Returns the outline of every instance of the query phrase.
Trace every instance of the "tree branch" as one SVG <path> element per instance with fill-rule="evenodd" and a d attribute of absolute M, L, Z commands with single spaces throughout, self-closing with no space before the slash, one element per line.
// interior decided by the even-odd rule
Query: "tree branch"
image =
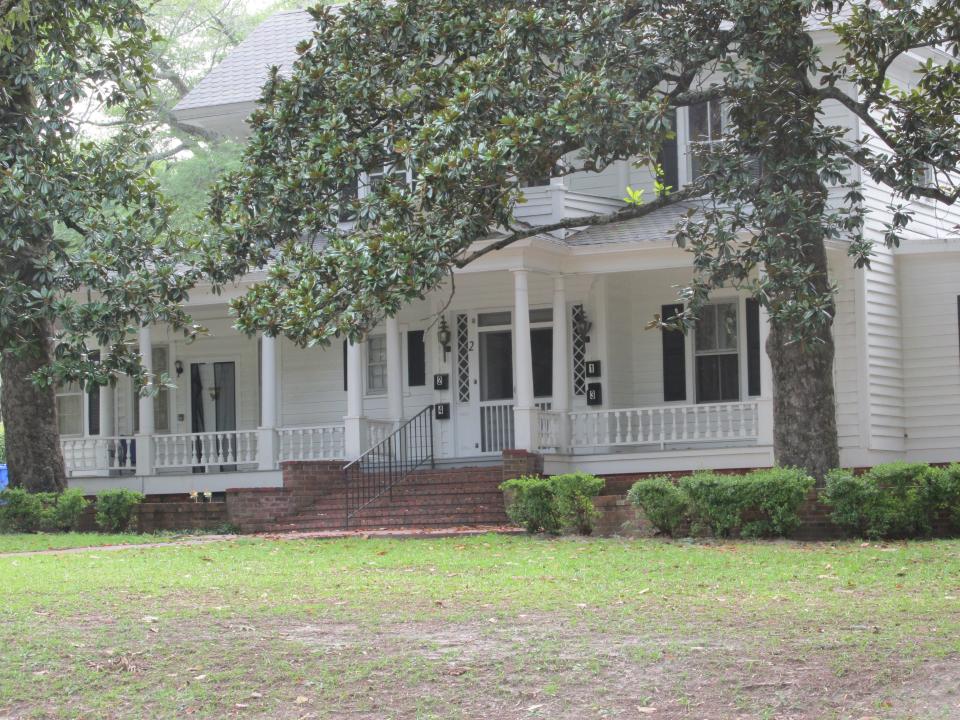
<path fill-rule="evenodd" d="M 538 234 L 565 229 L 607 225 L 643 217 L 657 210 L 688 200 L 705 195 L 706 191 L 698 185 L 691 185 L 686 188 L 641 206 L 629 206 L 614 213 L 577 218 L 566 218 L 555 223 L 527 227 L 515 230 L 508 235 L 456 261 L 456 267 L 462 268 L 487 254 L 507 247 L 515 242 Z"/>

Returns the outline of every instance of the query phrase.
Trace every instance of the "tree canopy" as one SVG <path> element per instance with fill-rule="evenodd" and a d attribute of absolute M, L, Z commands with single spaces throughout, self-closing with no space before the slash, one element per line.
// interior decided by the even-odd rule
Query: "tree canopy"
<path fill-rule="evenodd" d="M 842 238 L 856 267 L 869 264 L 872 245 L 863 233 L 865 206 L 855 167 L 893 193 L 884 242 L 895 245 L 912 216 L 907 201 L 920 197 L 953 204 L 960 196 L 956 175 L 960 141 L 960 11 L 953 0 L 872 2 L 865 0 L 616 0 L 600 3 L 572 0 L 473 2 L 469 0 L 359 0 L 335 9 L 314 8 L 317 27 L 289 78 L 273 71 L 255 115 L 242 169 L 225 177 L 210 206 L 221 231 L 208 246 L 207 270 L 220 283 L 253 267 L 269 266 L 269 277 L 233 303 L 241 329 L 286 335 L 301 344 L 326 343 L 337 333 L 358 339 L 379 319 L 439 285 L 449 273 L 483 254 L 544 231 L 638 218 L 666 205 L 701 197 L 700 208 L 677 227 L 676 241 L 691 251 L 694 271 L 682 314 L 652 323 L 690 326 L 712 289 L 730 285 L 750 292 L 769 314 L 777 459 L 821 474 L 839 462 L 832 377 L 834 292 L 827 265 L 825 240 Z M 512 211 L 529 179 L 599 171 L 620 160 L 656 168 L 662 146 L 673 133 L 672 113 L 712 102 L 723 119 L 699 145 L 697 178 L 683 188 L 664 188 L 648 202 L 629 194 L 628 207 L 616 213 L 532 228 L 515 220 Z M 868 131 L 857 135 L 825 109 L 838 102 Z M 910 85 L 892 83 L 890 69 L 904 57 L 915 65 Z"/>

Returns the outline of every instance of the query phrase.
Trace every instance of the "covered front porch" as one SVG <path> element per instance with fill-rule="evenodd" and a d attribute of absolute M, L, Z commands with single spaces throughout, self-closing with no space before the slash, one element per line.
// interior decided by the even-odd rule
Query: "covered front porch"
<path fill-rule="evenodd" d="M 140 352 L 151 372 L 169 374 L 175 386 L 139 399 L 128 381 L 81 398 L 82 424 L 61 438 L 72 484 L 93 490 L 115 486 L 139 487 L 153 493 L 221 490 L 231 487 L 279 486 L 281 463 L 288 461 L 350 461 L 386 440 L 405 420 L 431 408 L 430 455 L 436 463 L 454 466 L 496 461 L 504 449 L 515 448 L 543 454 L 551 472 L 584 468 L 598 473 L 766 465 L 772 462 L 772 418 L 769 368 L 762 347 L 767 330 L 762 311 L 736 292 L 719 292 L 700 326 L 687 335 L 644 329 L 651 317 L 675 308 L 677 288 L 689 282 L 688 256 L 676 248 L 656 247 L 577 258 L 547 242 L 535 242 L 458 274 L 455 294 L 444 287 L 375 328 L 362 343 L 303 349 L 279 338 L 246 338 L 232 329 L 222 297 L 200 297 L 190 309 L 211 332 L 190 345 L 161 326 L 140 329 Z"/>

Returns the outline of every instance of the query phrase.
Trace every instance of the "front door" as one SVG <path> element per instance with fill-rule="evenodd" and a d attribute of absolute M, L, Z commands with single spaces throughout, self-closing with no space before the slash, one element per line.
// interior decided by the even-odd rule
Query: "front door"
<path fill-rule="evenodd" d="M 235 456 L 234 440 L 232 436 L 217 434 L 236 430 L 236 371 L 234 362 L 195 362 L 190 365 L 191 375 L 191 432 L 206 434 L 195 439 L 195 456 L 202 461 L 211 456 L 229 458 Z M 236 469 L 236 465 L 218 465 L 210 470 L 231 471 Z M 204 472 L 204 466 L 196 466 L 193 472 Z"/>
<path fill-rule="evenodd" d="M 513 399 L 514 395 L 513 366 L 512 312 L 502 311 L 457 313 L 454 318 L 454 347 L 455 357 L 453 385 L 456 414 L 457 456 L 462 457 L 487 453 L 496 453 L 513 446 Z"/>

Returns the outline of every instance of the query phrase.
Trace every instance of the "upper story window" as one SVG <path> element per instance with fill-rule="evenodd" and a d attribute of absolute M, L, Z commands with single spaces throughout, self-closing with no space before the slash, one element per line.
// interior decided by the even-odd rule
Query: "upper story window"
<path fill-rule="evenodd" d="M 722 105 L 718 99 L 692 105 L 688 109 L 688 135 L 689 153 L 691 161 L 691 179 L 698 179 L 703 173 L 703 167 L 702 158 L 722 136 L 723 129 L 725 124 Z"/>
<path fill-rule="evenodd" d="M 372 394 L 381 394 L 387 391 L 387 362 L 386 335 L 376 335 L 369 338 L 367 342 L 367 393 Z"/>

